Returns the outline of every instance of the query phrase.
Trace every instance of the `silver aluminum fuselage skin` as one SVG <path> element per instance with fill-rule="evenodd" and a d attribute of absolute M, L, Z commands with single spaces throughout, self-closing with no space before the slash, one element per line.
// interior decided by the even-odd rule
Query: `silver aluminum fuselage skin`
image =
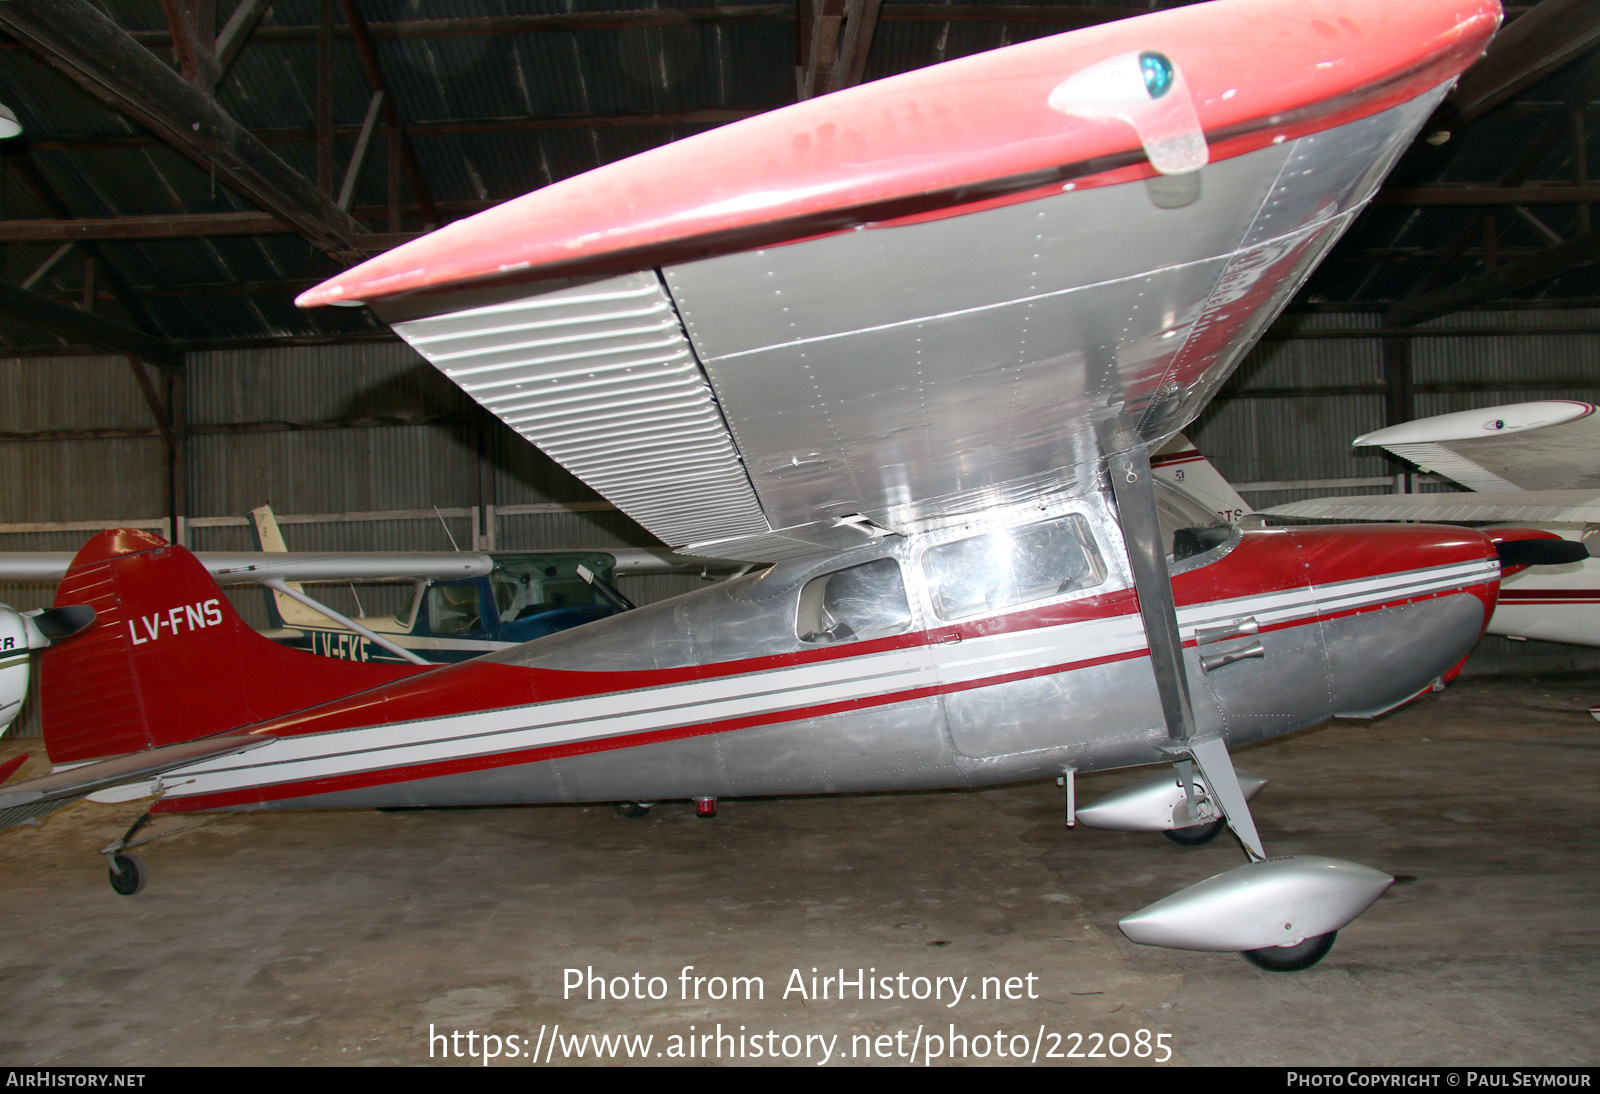
<path fill-rule="evenodd" d="M 1066 506 L 1014 515 L 1028 524 L 995 522 L 885 541 L 821 562 L 800 560 L 391 686 L 394 696 L 433 698 L 439 714 L 348 729 L 321 729 L 313 711 L 271 746 L 190 768 L 170 785 L 161 809 L 362 807 L 638 800 L 975 786 L 1162 762 L 1166 733 L 1136 602 L 1110 507 L 1093 495 Z M 1385 708 L 1416 694 L 1459 662 L 1481 633 L 1499 574 L 1492 543 L 1474 531 L 1426 527 L 1377 529 L 1386 538 L 1372 546 L 1369 529 L 1229 530 L 1223 543 L 1174 565 L 1174 584 L 1199 732 L 1221 734 L 1230 747 L 1302 729 L 1339 714 Z M 1093 586 L 950 620 L 940 617 L 928 577 L 927 552 L 966 537 L 1025 530 L 1044 519 L 1076 515 L 1090 531 L 1104 574 Z M 805 634 L 806 591 L 828 575 L 884 559 L 898 568 L 909 618 L 894 634 L 821 642 Z M 526 705 L 480 704 L 463 712 L 464 693 L 526 688 Z M 1240 648 L 1248 654 L 1204 669 L 1204 658 Z M 383 710 L 382 688 L 367 706 Z"/>

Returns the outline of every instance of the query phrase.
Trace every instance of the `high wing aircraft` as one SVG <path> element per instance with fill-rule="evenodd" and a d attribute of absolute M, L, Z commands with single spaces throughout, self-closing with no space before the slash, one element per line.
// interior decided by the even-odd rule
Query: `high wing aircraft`
<path fill-rule="evenodd" d="M 1593 404 L 1571 400 L 1541 400 L 1434 416 L 1382 429 L 1354 439 L 1353 446 L 1382 448 L 1428 472 L 1440 474 L 1471 492 L 1333 497 L 1287 504 L 1267 510 L 1267 515 L 1306 518 L 1488 522 L 1514 521 L 1546 528 L 1572 542 L 1571 557 L 1563 563 L 1526 569 L 1505 582 L 1488 633 L 1600 647 L 1600 538 L 1600 415 Z M 1590 711 L 1600 719 L 1600 707 Z"/>
<path fill-rule="evenodd" d="M 1500 19 L 1493 0 L 1218 0 L 1049 38 L 852 88 L 691 138 L 553 185 L 383 255 L 303 295 L 302 305 L 367 304 L 464 389 L 674 547 L 771 568 L 458 665 L 435 669 L 307 660 L 244 629 L 188 554 L 144 533 L 102 533 L 80 551 L 57 602 L 94 608 L 96 625 L 43 651 L 43 725 L 56 773 L 0 792 L 13 822 L 107 787 L 124 800 L 154 795 L 151 814 L 284 808 L 692 799 L 706 813 L 724 796 L 957 787 L 1059 777 L 1108 769 L 1152 764 L 1163 773 L 1076 815 L 1081 821 L 1200 837 L 1226 824 L 1249 860 L 1122 920 L 1138 943 L 1239 952 L 1273 970 L 1309 966 L 1392 881 L 1383 872 L 1328 857 L 1267 858 L 1245 800 L 1260 782 L 1235 772 L 1228 750 L 1338 716 L 1370 717 L 1427 690 L 1466 656 L 1493 606 L 1502 570 L 1497 551 L 1544 535 L 1423 526 L 1240 531 L 1157 491 L 1147 454 L 1192 419 L 1351 219 Z M 129 835 L 105 850 L 119 892 L 142 884 Z"/>

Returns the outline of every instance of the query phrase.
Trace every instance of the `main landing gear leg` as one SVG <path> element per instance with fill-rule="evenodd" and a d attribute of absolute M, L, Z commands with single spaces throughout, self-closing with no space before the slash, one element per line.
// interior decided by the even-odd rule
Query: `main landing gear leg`
<path fill-rule="evenodd" d="M 1150 653 L 1151 666 L 1168 735 L 1162 750 L 1174 760 L 1190 813 L 1209 822 L 1219 812 L 1243 846 L 1251 862 L 1191 886 L 1121 920 L 1121 929 L 1134 942 L 1185 949 L 1241 952 L 1249 961 L 1269 971 L 1293 971 L 1310 967 L 1330 950 L 1336 932 L 1368 908 L 1393 882 L 1387 874 L 1349 862 L 1309 855 L 1267 860 L 1247 804 L 1247 797 L 1220 735 L 1201 736 L 1191 707 L 1183 645 L 1154 497 L 1148 455 L 1141 438 L 1125 427 L 1104 450 L 1117 453 L 1108 467 Z M 1208 793 L 1204 811 L 1196 783 L 1197 775 Z"/>

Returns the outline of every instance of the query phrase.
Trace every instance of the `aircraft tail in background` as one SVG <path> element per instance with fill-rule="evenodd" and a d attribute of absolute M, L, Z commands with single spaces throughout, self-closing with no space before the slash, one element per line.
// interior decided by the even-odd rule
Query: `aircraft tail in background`
<path fill-rule="evenodd" d="M 1182 490 L 1213 511 L 1225 522 L 1235 524 L 1254 511 L 1185 435 L 1178 433 L 1151 456 L 1151 468 L 1156 476 Z"/>

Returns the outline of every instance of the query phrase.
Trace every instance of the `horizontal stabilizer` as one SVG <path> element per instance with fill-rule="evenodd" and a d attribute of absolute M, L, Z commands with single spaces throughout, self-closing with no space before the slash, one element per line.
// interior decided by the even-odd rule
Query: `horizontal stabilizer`
<path fill-rule="evenodd" d="M 29 757 L 28 753 L 24 753 L 0 765 L 0 784 L 2 784 L 24 764 Z"/>
<path fill-rule="evenodd" d="M 1126 937 L 1141 944 L 1202 951 L 1244 951 L 1295 945 L 1307 939 L 1339 930 L 1371 906 L 1393 882 L 1393 878 L 1378 870 L 1345 861 L 1319 856 L 1296 856 L 1255 862 L 1218 874 L 1157 902 L 1119 921 Z"/>
<path fill-rule="evenodd" d="M 271 735 L 229 734 L 216 737 L 178 743 L 119 757 L 76 766 L 0 789 L 0 829 L 26 823 L 98 790 L 144 779 L 209 759 L 255 748 L 275 740 Z"/>

